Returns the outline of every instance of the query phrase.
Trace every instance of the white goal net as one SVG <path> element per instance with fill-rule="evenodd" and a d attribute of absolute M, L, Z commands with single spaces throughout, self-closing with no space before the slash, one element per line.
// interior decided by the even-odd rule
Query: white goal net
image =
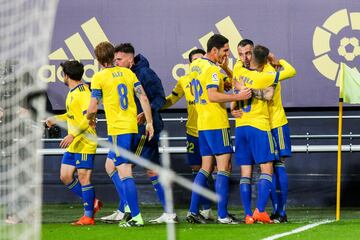
<path fill-rule="evenodd" d="M 44 117 L 45 109 L 45 103 L 44 92 L 47 85 L 36 78 L 36 73 L 40 66 L 46 64 L 49 51 L 57 4 L 57 0 L 0 0 L 0 139 L 0 239 L 8 240 L 27 239 L 40 239 L 41 209 L 42 157 L 38 154 L 38 149 L 42 148 L 41 144 L 42 128 L 40 120 Z"/>

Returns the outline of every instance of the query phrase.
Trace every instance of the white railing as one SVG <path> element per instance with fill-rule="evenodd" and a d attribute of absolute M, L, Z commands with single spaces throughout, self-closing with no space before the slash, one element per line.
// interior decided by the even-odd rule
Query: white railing
<path fill-rule="evenodd" d="M 337 145 L 293 145 L 292 148 L 292 152 L 297 153 L 323 152 L 337 152 Z M 159 147 L 159 150 L 161 154 L 165 151 L 172 154 L 183 154 L 187 152 L 187 151 L 186 147 Z M 57 148 L 50 148 L 48 149 L 41 149 L 40 148 L 39 153 L 45 155 L 59 155 L 63 154 L 66 150 L 67 149 Z M 347 145 L 342 145 L 342 151 L 345 152 L 356 152 L 360 151 L 360 145 L 354 145 L 351 144 Z M 109 150 L 108 148 L 97 148 L 97 154 L 107 154 Z"/>

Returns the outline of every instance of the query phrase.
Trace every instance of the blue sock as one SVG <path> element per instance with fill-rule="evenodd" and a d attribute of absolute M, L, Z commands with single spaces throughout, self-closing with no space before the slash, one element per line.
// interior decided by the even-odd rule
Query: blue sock
<path fill-rule="evenodd" d="M 113 182 L 115 186 L 117 192 L 120 200 L 119 201 L 118 211 L 119 209 L 121 212 L 125 212 L 125 210 L 124 209 L 127 204 L 125 192 L 123 186 L 123 184 L 119 177 L 118 171 L 116 170 L 109 175 L 109 176 Z"/>
<path fill-rule="evenodd" d="M 72 182 L 69 184 L 65 186 L 70 190 L 76 195 L 80 198 L 82 198 L 82 191 L 81 186 L 78 180 L 78 178 L 74 178 Z"/>
<path fill-rule="evenodd" d="M 192 170 L 192 177 L 193 183 L 195 179 L 197 174 L 198 174 L 199 170 Z"/>
<path fill-rule="evenodd" d="M 89 217 L 93 218 L 94 202 L 95 197 L 95 193 L 94 188 L 92 184 L 88 184 L 81 187 L 82 191 L 84 207 L 85 211 L 85 215 Z"/>
<path fill-rule="evenodd" d="M 162 205 L 162 206 L 165 212 L 166 207 L 165 198 L 164 190 L 162 186 L 159 181 L 159 176 L 151 176 L 150 179 L 154 188 L 154 189 L 157 194 L 159 200 Z"/>
<path fill-rule="evenodd" d="M 240 182 L 240 194 L 244 211 L 245 216 L 247 215 L 252 216 L 253 214 L 251 208 L 252 192 L 251 179 L 246 177 L 241 177 Z"/>
<path fill-rule="evenodd" d="M 216 192 L 220 197 L 219 201 L 218 202 L 218 216 L 219 218 L 223 218 L 227 217 L 228 213 L 227 208 L 228 203 L 229 183 L 229 177 L 230 173 L 225 171 L 218 171 L 215 186 Z"/>
<path fill-rule="evenodd" d="M 279 192 L 279 197 L 278 195 L 279 201 L 279 207 L 278 207 L 280 216 L 284 216 L 286 213 L 286 207 L 288 191 L 288 177 L 285 166 L 282 162 L 281 164 L 277 164 L 275 167 L 275 171 L 277 176 L 277 180 L 279 184 L 278 186 Z"/>
<path fill-rule="evenodd" d="M 270 197 L 272 201 L 273 211 L 274 214 L 278 212 L 279 201 L 278 197 L 277 186 L 277 174 L 274 172 L 272 176 L 272 186 L 270 194 Z"/>
<path fill-rule="evenodd" d="M 211 200 L 209 200 L 209 199 L 202 196 L 201 195 L 200 203 L 204 211 L 205 210 L 210 209 L 211 207 Z M 211 191 L 209 182 L 210 180 L 209 178 L 211 178 L 211 175 L 208 179 L 205 184 L 205 187 L 209 190 Z"/>
<path fill-rule="evenodd" d="M 209 199 L 205 198 L 202 196 L 200 196 L 200 202 L 199 200 L 201 207 L 202 205 L 203 210 L 206 210 L 211 208 L 211 201 Z M 194 181 L 196 176 L 199 171 L 197 170 L 192 170 L 192 174 L 193 180 Z M 205 187 L 210 190 L 209 180 L 211 177 L 209 177 L 207 182 L 206 180 L 206 184 Z"/>
<path fill-rule="evenodd" d="M 199 214 L 199 206 L 200 198 L 201 198 L 199 194 L 193 191 L 192 193 L 190 207 L 189 211 L 194 214 Z M 201 169 L 200 170 L 195 178 L 194 183 L 200 186 L 205 187 L 207 179 L 208 179 L 209 175 L 205 170 Z"/>
<path fill-rule="evenodd" d="M 133 177 L 129 177 L 121 179 L 127 200 L 127 202 L 129 206 L 131 212 L 131 216 L 133 217 L 137 216 L 140 212 L 138 203 L 137 190 Z"/>
<path fill-rule="evenodd" d="M 267 204 L 272 186 L 272 176 L 268 174 L 263 174 L 263 172 L 260 176 L 258 184 L 258 196 L 257 207 L 259 211 L 260 212 L 264 212 Z"/>

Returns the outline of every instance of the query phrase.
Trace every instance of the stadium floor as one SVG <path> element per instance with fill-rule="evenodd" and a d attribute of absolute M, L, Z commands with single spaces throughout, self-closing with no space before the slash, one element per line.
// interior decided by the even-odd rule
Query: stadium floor
<path fill-rule="evenodd" d="M 42 239 L 47 240 L 77 239 L 90 240 L 94 239 L 149 240 L 153 240 L 166 239 L 166 229 L 165 225 L 157 225 L 147 224 L 142 228 L 124 229 L 118 228 L 116 224 L 104 224 L 99 221 L 97 221 L 95 226 L 73 227 L 69 223 L 81 216 L 82 211 L 81 206 L 75 206 L 67 204 L 61 204 L 59 205 L 44 205 L 43 210 Z M 186 209 L 183 208 L 176 211 L 181 221 L 177 226 L 177 239 L 184 239 L 188 240 L 193 239 L 215 240 L 224 239 L 263 239 L 275 235 L 291 231 L 295 229 L 325 220 L 333 220 L 335 213 L 334 208 L 292 208 L 288 210 L 289 223 L 285 224 L 278 224 L 260 225 L 262 224 L 248 225 L 243 224 L 235 225 L 221 225 L 217 224 L 195 225 L 189 224 L 185 222 Z M 341 221 L 324 224 L 302 232 L 283 237 L 280 239 L 324 239 L 328 240 L 333 239 L 358 239 L 360 235 L 360 209 L 353 209 L 347 208 L 342 210 Z M 150 206 L 146 205 L 141 207 L 142 213 L 145 221 L 158 217 L 161 210 L 159 206 Z M 97 217 L 100 217 L 111 213 L 116 207 L 114 204 L 103 208 Z M 231 212 L 240 217 L 240 209 L 230 208 Z"/>

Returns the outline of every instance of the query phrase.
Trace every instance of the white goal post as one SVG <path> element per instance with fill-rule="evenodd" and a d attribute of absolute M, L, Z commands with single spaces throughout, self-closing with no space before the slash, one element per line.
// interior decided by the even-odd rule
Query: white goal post
<path fill-rule="evenodd" d="M 42 157 L 37 150 L 42 148 L 41 138 L 43 133 L 41 121 L 45 115 L 45 97 L 46 84 L 36 78 L 39 67 L 47 63 L 57 5 L 58 0 L 0 0 L 0 108 L 0 239 L 13 240 L 22 239 L 40 239 L 42 186 Z"/>

